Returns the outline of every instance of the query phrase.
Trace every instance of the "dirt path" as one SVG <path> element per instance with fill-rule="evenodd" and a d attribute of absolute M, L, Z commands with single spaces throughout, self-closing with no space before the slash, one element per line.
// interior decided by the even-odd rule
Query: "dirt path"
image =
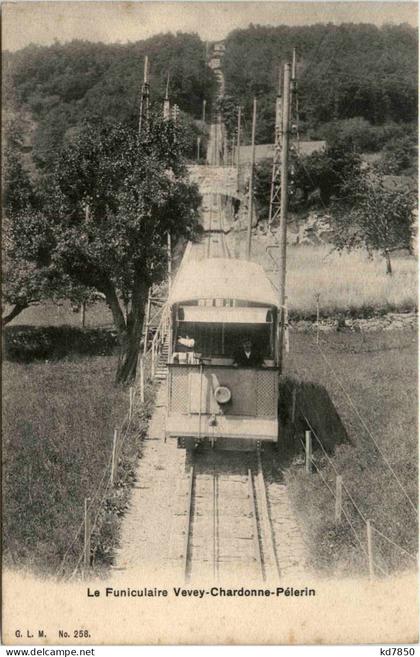
<path fill-rule="evenodd" d="M 185 455 L 183 450 L 177 450 L 175 442 L 164 442 L 164 425 L 166 406 L 166 385 L 163 381 L 158 390 L 155 408 L 143 446 L 141 455 L 136 472 L 136 481 L 132 494 L 129 508 L 123 520 L 119 547 L 115 559 L 115 570 L 123 570 L 127 571 L 143 567 L 148 570 L 160 567 L 169 560 L 171 521 L 174 510 L 176 484 L 184 465 Z"/>

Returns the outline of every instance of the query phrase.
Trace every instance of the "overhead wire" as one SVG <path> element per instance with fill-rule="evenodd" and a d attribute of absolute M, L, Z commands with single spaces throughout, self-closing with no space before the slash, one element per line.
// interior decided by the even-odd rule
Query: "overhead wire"
<path fill-rule="evenodd" d="M 342 507 L 341 510 L 349 525 L 359 546 L 361 550 L 367 558 L 369 556 L 366 548 L 360 538 L 355 528 L 344 507 Z M 312 460 L 311 463 L 315 468 L 321 479 L 323 483 L 329 491 L 334 499 L 336 499 L 335 493 L 324 476 L 314 460 Z M 375 566 L 380 570 L 383 575 L 387 575 L 388 573 L 382 566 L 376 563 Z M 301 438 L 299 438 L 300 442 L 305 450 L 305 446 Z"/>
<path fill-rule="evenodd" d="M 330 362 L 325 355 L 319 344 L 315 343 L 323 359 L 326 363 L 337 382 L 360 421 L 367 434 L 371 439 L 380 455 L 395 479 L 404 495 L 408 501 L 417 517 L 417 508 L 405 489 L 400 479 L 386 456 L 381 449 L 378 443 L 358 410 L 351 397 L 344 387 Z"/>
<path fill-rule="evenodd" d="M 317 433 L 299 404 L 297 405 L 302 416 L 313 434 L 328 462 L 338 477 L 339 473 L 334 463 L 326 451 Z M 388 537 L 380 530 L 376 526 L 372 525 L 372 527 L 376 533 L 383 537 L 388 542 L 415 561 L 417 561 L 417 558 L 400 545 Z M 367 523 L 368 518 L 366 516 L 361 510 L 359 506 L 356 502 L 353 496 L 346 485 L 342 482 L 342 486 L 353 506 L 359 515 L 363 522 Z M 322 476 L 320 470 L 313 460 L 313 465 L 315 466 L 323 481 L 326 483 L 324 478 Z M 330 491 L 335 498 L 335 495 L 330 486 L 327 484 Z M 299 439 L 305 451 L 305 446 L 301 438 Z M 345 509 L 342 509 L 345 516 L 346 514 Z M 294 423 L 296 427 L 296 423 L 294 419 Z M 290 385 L 286 383 L 289 387 L 290 390 Z M 349 522 L 351 521 L 347 518 Z"/>

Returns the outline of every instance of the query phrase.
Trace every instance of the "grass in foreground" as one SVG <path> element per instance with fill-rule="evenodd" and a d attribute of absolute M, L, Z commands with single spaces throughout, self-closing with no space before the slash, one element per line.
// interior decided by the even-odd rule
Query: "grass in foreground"
<path fill-rule="evenodd" d="M 55 572 L 78 529 L 83 518 L 84 498 L 94 496 L 103 473 L 110 460 L 114 427 L 119 427 L 128 409 L 128 391 L 114 386 L 115 357 L 92 357 L 45 364 L 39 363 L 25 365 L 4 363 L 3 454 L 3 551 L 6 564 L 44 573 Z M 126 442 L 120 465 L 118 490 L 110 496 L 101 512 L 100 523 L 104 528 L 94 536 L 96 558 L 98 562 L 109 560 L 115 538 L 115 524 L 126 502 L 125 487 L 132 482 L 134 465 L 139 447 L 139 422 L 137 434 Z M 66 569 L 73 569 L 81 552 L 82 535 L 72 547 L 66 565 Z"/>
<path fill-rule="evenodd" d="M 417 335 L 412 331 L 373 332 L 366 336 L 332 333 L 322 338 L 321 348 L 405 489 L 417 508 L 417 469 Z M 417 517 L 340 387 L 310 335 L 294 332 L 291 342 L 291 352 L 286 361 L 286 374 L 290 380 L 312 381 L 325 386 L 353 445 L 340 444 L 333 450 L 327 448 L 333 461 L 331 465 L 314 440 L 315 463 L 334 492 L 337 470 L 362 513 L 372 521 L 374 527 L 414 556 L 417 552 Z M 286 475 L 292 500 L 306 534 L 313 566 L 329 575 L 367 572 L 365 526 L 344 492 L 344 508 L 354 526 L 354 533 L 344 518 L 340 526 L 334 524 L 334 498 L 318 474 L 307 475 L 302 466 L 292 465 Z M 376 565 L 387 572 L 414 567 L 415 563 L 405 554 L 374 532 Z M 328 443 L 320 422 L 315 421 L 314 428 L 323 442 Z M 298 430 L 303 434 L 303 422 Z"/>

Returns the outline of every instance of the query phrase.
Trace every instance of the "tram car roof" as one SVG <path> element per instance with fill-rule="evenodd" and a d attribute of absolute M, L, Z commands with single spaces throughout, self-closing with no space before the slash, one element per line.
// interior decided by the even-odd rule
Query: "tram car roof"
<path fill-rule="evenodd" d="M 260 265 L 256 263 L 238 259 L 210 258 L 201 260 L 188 260 L 180 269 L 173 284 L 168 303 L 171 305 L 204 299 L 233 299 L 254 304 L 263 304 L 269 306 L 277 306 L 278 302 L 277 295 L 271 282 Z"/>

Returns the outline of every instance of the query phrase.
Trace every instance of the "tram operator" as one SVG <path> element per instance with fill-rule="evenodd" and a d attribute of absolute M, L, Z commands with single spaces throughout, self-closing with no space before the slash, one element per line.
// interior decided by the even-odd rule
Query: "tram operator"
<path fill-rule="evenodd" d="M 190 363 L 194 362 L 194 352 L 195 342 L 194 338 L 190 338 L 188 334 L 184 335 L 179 335 L 177 339 L 176 344 L 174 355 L 174 362 L 186 363 Z"/>
<path fill-rule="evenodd" d="M 250 338 L 249 337 L 245 337 L 242 342 L 241 348 L 236 351 L 233 356 L 233 364 L 236 366 L 247 367 L 245 366 L 255 367 L 259 367 L 263 365 L 264 358 L 260 352 L 254 347 Z"/>

